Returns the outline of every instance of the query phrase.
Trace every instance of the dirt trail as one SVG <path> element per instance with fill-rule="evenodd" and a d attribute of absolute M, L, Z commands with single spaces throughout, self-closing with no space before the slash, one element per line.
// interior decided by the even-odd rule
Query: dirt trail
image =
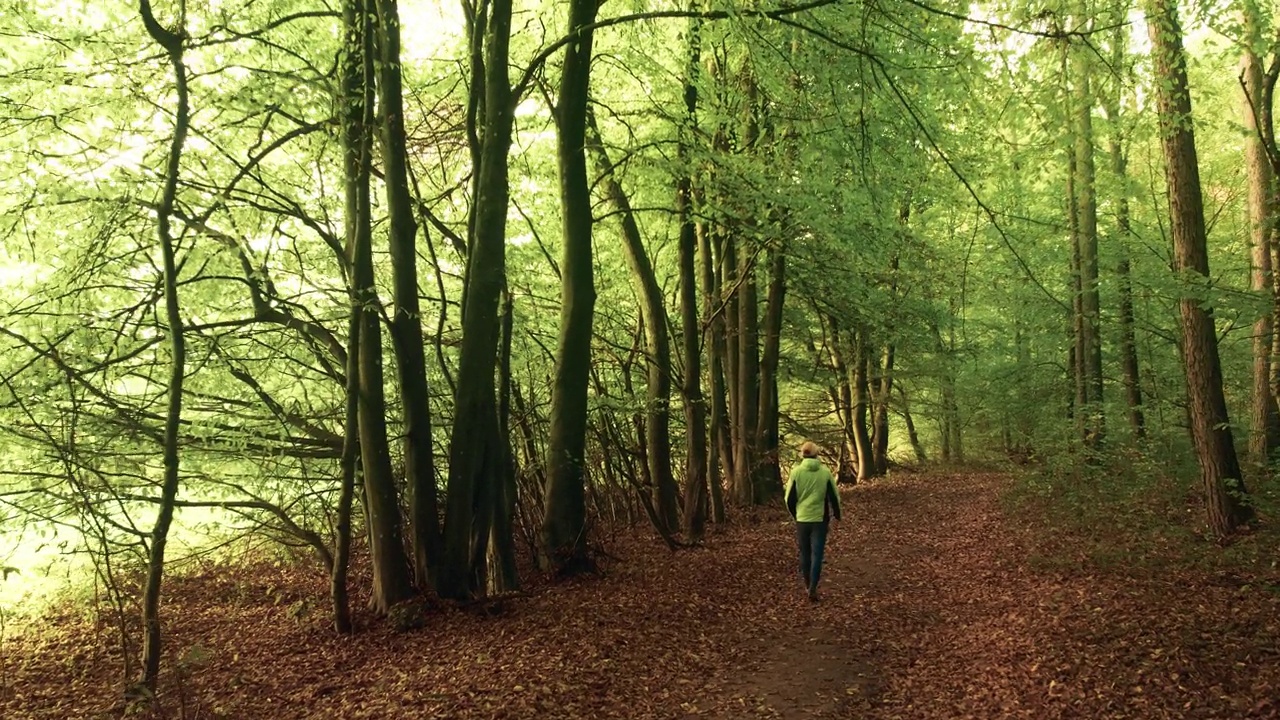
<path fill-rule="evenodd" d="M 1001 637 L 1003 661 L 1016 662 L 1031 639 L 1016 632 L 1014 600 L 1030 583 L 1010 559 L 1018 554 L 1000 527 L 998 476 L 907 475 L 845 492 L 846 519 L 832 530 L 822 586 L 822 602 L 815 606 L 807 602 L 797 577 L 792 628 L 758 642 L 758 664 L 723 687 L 727 695 L 738 700 L 719 713 L 724 718 L 747 711 L 758 717 L 784 718 L 849 717 L 892 706 L 911 716 L 914 697 L 930 698 L 929 715 L 939 713 L 938 700 L 977 693 L 974 687 L 935 687 L 940 678 L 974 677 L 965 667 L 975 655 L 989 653 L 993 634 Z"/>
<path fill-rule="evenodd" d="M 1046 572 L 1030 570 L 1016 531 L 1006 525 L 999 503 L 1007 478 L 991 474 L 945 475 L 899 475 L 845 492 L 846 520 L 831 536 L 821 605 L 810 606 L 797 578 L 789 630 L 771 633 L 756 642 L 743 671 L 724 680 L 712 717 L 819 718 L 1280 718 L 1279 593 L 1176 570 L 1164 574 L 1089 570 Z"/>
<path fill-rule="evenodd" d="M 220 720 L 445 718 L 464 720 L 851 718 L 862 720 L 996 719 L 1280 719 L 1280 583 L 1272 573 L 1197 570 L 1174 558 L 1162 566 L 1141 563 L 1033 569 L 1018 539 L 1032 537 L 1004 518 L 999 502 L 1009 479 L 989 474 L 902 473 L 845 491 L 846 519 L 831 532 L 819 605 L 810 605 L 795 570 L 793 528 L 780 508 L 766 508 L 709 536 L 704 546 L 673 554 L 647 536 L 618 543 L 620 560 L 602 576 L 543 586 L 497 613 L 442 607 L 421 630 L 400 634 L 364 613 L 361 632 L 349 637 L 334 635 L 324 612 L 304 612 L 326 589 L 322 575 L 293 566 L 256 565 L 253 572 L 176 577 L 169 582 L 171 668 L 192 647 L 213 660 L 190 664 L 170 689 L 170 703 L 199 701 L 199 717 Z M 119 663 L 110 629 L 73 618 L 36 637 L 0 643 L 0 719 L 120 718 Z M 1076 538 L 1058 533 L 1055 548 L 1068 556 L 1082 555 Z M 1144 549 L 1103 542 L 1117 559 Z M 1097 527 L 1097 540 L 1108 541 L 1117 528 Z"/>
<path fill-rule="evenodd" d="M 745 670 L 721 680 L 711 717 L 903 719 L 1017 717 L 1036 720 L 1117 717 L 1140 719 L 1276 719 L 1280 712 L 1280 590 L 1189 571 L 1132 574 L 1120 567 L 1105 572 L 1082 565 L 1068 571 L 1032 571 L 1014 529 L 1006 527 L 999 500 L 1008 478 L 993 474 L 944 475 L 918 474 L 877 481 L 845 492 L 846 521 L 831 533 L 820 606 L 810 606 L 797 579 L 789 631 L 765 633 L 746 654 Z"/>

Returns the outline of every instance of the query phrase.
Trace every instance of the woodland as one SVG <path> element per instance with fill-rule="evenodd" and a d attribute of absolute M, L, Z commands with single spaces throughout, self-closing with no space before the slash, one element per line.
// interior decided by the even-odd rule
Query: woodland
<path fill-rule="evenodd" d="M 1274 526 L 1280 446 L 1280 162 L 1272 113 L 1280 62 L 1280 7 L 1258 0 L 1045 0 L 971 3 L 954 0 L 138 0 L 0 0 L 0 715 L 7 717 L 1276 717 L 1280 712 L 1280 533 Z M 819 443 L 852 512 L 832 534 L 830 592 L 819 606 L 799 602 L 782 487 L 805 439 Z M 815 661 L 814 688 L 788 679 Z"/>

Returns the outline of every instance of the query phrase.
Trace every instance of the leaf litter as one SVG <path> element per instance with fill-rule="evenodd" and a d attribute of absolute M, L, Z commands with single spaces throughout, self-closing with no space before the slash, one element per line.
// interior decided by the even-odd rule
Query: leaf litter
<path fill-rule="evenodd" d="M 790 523 L 780 509 L 761 511 L 712 535 L 701 547 L 672 554 L 644 533 L 615 540 L 605 575 L 553 584 L 532 576 L 524 594 L 482 607 L 435 606 L 422 629 L 398 634 L 365 613 L 357 613 L 358 634 L 340 638 L 329 629 L 325 579 L 308 567 L 256 565 L 174 577 L 165 585 L 166 663 L 155 717 L 241 720 L 308 718 L 1100 718 L 1280 718 L 1280 595 L 1265 582 L 1212 571 L 1129 572 L 1117 567 L 1032 568 L 1026 547 L 1033 543 L 1025 526 L 1004 517 L 999 500 L 1009 478 L 995 474 L 902 473 L 845 491 L 848 515 L 831 533 L 820 604 L 809 604 L 796 572 Z M 0 718 L 108 718 L 124 716 L 120 653 L 114 629 L 68 612 L 0 645 Z M 352 575 L 353 606 L 368 578 L 359 569 Z"/>

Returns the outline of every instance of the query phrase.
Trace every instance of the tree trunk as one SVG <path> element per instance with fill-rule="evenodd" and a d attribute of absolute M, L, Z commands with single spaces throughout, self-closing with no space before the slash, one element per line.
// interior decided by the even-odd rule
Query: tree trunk
<path fill-rule="evenodd" d="M 958 382 L 956 367 L 957 346 L 956 337 L 956 329 L 954 323 L 948 330 L 948 341 L 946 370 L 947 372 L 944 396 L 946 406 L 945 411 L 948 417 L 949 441 L 952 462 L 962 464 L 965 458 L 962 438 L 962 428 L 960 420 L 959 405 L 956 392 Z"/>
<path fill-rule="evenodd" d="M 682 166 L 681 173 L 677 180 L 676 208 L 679 225 L 679 257 L 680 303 L 682 334 L 683 388 L 687 447 L 685 488 L 683 502 L 683 531 L 690 540 L 703 538 L 708 512 L 708 461 L 706 404 L 702 392 L 700 343 L 701 337 L 698 314 L 697 261 L 698 244 L 697 229 L 693 214 L 693 193 L 692 170 L 689 166 L 693 131 L 696 127 L 697 89 L 695 77 L 700 61 L 700 23 L 695 20 L 690 23 L 689 55 L 684 84 L 685 114 L 678 151 Z"/>
<path fill-rule="evenodd" d="M 1076 188 L 1078 177 L 1076 166 L 1077 160 L 1073 149 L 1069 152 L 1067 182 L 1068 206 L 1068 220 L 1071 242 L 1071 281 L 1072 285 L 1071 328 L 1072 341 L 1069 366 L 1073 383 L 1073 394 L 1069 407 L 1069 415 L 1074 421 L 1076 437 L 1083 442 L 1088 436 L 1088 400 L 1087 377 L 1085 366 L 1086 349 L 1085 320 L 1083 301 L 1084 293 L 1082 263 L 1082 237 L 1079 206 L 1079 194 Z"/>
<path fill-rule="evenodd" d="M 1121 256 L 1117 266 L 1119 293 L 1119 354 L 1130 430 L 1136 440 L 1142 440 L 1146 433 L 1134 325 L 1135 317 L 1128 245 L 1131 234 L 1129 196 L 1127 189 L 1127 163 L 1123 146 L 1123 130 L 1118 94 L 1107 99 L 1107 113 L 1111 128 L 1109 144 L 1109 152 L 1112 170 L 1118 181 L 1117 213 L 1118 245 Z M 1118 58 L 1124 57 L 1122 44 L 1115 53 Z M 1123 24 L 1119 29 L 1118 36 L 1123 32 Z"/>
<path fill-rule="evenodd" d="M 410 507 L 409 514 L 415 582 L 424 589 L 430 585 L 439 563 L 440 548 L 438 507 L 430 413 L 430 404 L 418 292 L 416 239 L 417 229 L 408 177 L 400 54 L 400 22 L 396 0 L 376 0 L 378 23 L 377 44 L 379 52 L 377 67 L 382 149 L 389 229 L 389 247 L 392 266 L 395 309 L 390 328 L 396 359 L 404 425 L 404 460 Z"/>
<path fill-rule="evenodd" d="M 174 74 L 176 101 L 174 128 L 164 174 L 162 195 L 157 211 L 158 238 L 163 261 L 163 290 L 168 338 L 171 352 L 163 446 L 163 476 L 157 517 L 150 536 L 147 573 L 142 605 L 143 649 L 141 686 L 152 696 L 156 690 L 162 651 L 162 627 L 159 610 L 167 540 L 174 514 L 180 478 L 179 433 L 181 421 L 186 352 L 185 331 L 181 317 L 175 240 L 170 226 L 175 207 L 181 160 L 190 121 L 187 73 L 184 62 L 185 30 L 180 27 L 176 32 L 163 27 L 155 18 L 149 0 L 141 0 L 140 10 L 148 35 L 165 50 Z"/>
<path fill-rule="evenodd" d="M 678 500 L 679 492 L 672 470 L 670 424 L 671 364 L 667 317 L 662 292 L 646 250 L 626 192 L 614 174 L 614 168 L 603 145 L 593 112 L 587 110 L 587 146 L 595 157 L 606 195 L 620 214 L 624 249 L 640 304 L 646 344 L 647 378 L 645 431 L 647 436 L 649 474 L 653 482 L 655 512 L 667 532 L 674 532 L 679 523 Z"/>
<path fill-rule="evenodd" d="M 896 344 L 891 340 L 885 344 L 880 364 L 876 387 L 873 397 L 872 445 L 875 475 L 880 476 L 888 474 L 889 424 L 889 409 L 892 398 L 894 365 L 896 357 Z M 898 218 L 898 228 L 904 247 L 909 241 L 909 225 L 912 203 L 912 192 L 908 190 L 899 207 Z M 900 255 L 896 252 L 890 259 L 890 296 L 896 304 L 899 300 Z M 894 331 L 891 326 L 886 334 L 890 334 Z"/>
<path fill-rule="evenodd" d="M 1269 391 L 1273 401 L 1280 405 L 1280 330 L 1280 272 L 1275 271 L 1280 268 L 1280 222 L 1276 222 L 1275 214 L 1280 210 L 1280 183 L 1276 182 L 1280 174 L 1280 151 L 1276 144 L 1273 107 L 1275 86 L 1280 74 L 1280 64 L 1273 61 L 1264 75 L 1257 108 L 1257 130 L 1261 137 L 1270 165 L 1269 171 L 1271 192 L 1268 205 L 1273 220 L 1269 225 L 1269 246 L 1271 250 L 1272 284 L 1272 352 L 1269 367 Z M 1276 422 L 1276 434 L 1269 443 L 1273 451 L 1280 448 L 1280 421 Z M 1270 46 L 1273 54 L 1280 49 L 1280 39 Z M 1247 4 L 1246 9 L 1256 10 L 1253 5 Z"/>
<path fill-rule="evenodd" d="M 869 377 L 870 355 L 868 344 L 869 331 L 865 328 L 860 328 L 855 335 L 854 365 L 850 369 L 851 374 L 850 383 L 853 394 L 853 405 L 852 420 L 857 461 L 857 477 L 859 482 L 868 481 L 874 474 L 874 461 L 870 436 L 867 429 L 867 423 L 869 399 Z"/>
<path fill-rule="evenodd" d="M 500 436 L 506 440 L 505 462 L 499 491 L 496 495 L 495 514 L 491 530 L 489 567 L 491 571 L 490 590 L 495 593 L 517 590 L 520 586 L 517 565 L 513 526 L 518 492 L 516 480 L 517 471 L 514 452 L 510 444 L 511 432 L 510 426 L 512 386 L 511 371 L 511 350 L 513 331 L 513 299 L 509 292 L 504 291 L 501 321 L 501 349 L 499 359 L 499 412 Z"/>
<path fill-rule="evenodd" d="M 725 350 L 722 366 L 725 379 L 726 417 L 724 440 L 727 444 L 727 451 L 722 461 L 728 479 L 729 501 L 738 504 L 749 504 L 750 482 L 745 469 L 741 464 L 740 449 L 743 440 L 741 436 L 741 386 L 739 380 L 741 368 L 740 348 L 742 341 L 739 310 L 741 299 L 741 286 L 735 281 L 738 264 L 736 239 L 722 227 L 716 226 L 716 238 L 720 247 L 717 278 L 722 304 L 719 310 L 722 314 L 725 340 Z"/>
<path fill-rule="evenodd" d="M 837 385 L 831 389 L 832 401 L 842 429 L 842 441 L 838 474 L 840 482 L 856 483 L 858 478 L 857 459 L 857 442 L 853 424 L 855 409 L 852 388 L 850 380 L 853 374 L 845 359 L 844 345 L 838 321 L 834 315 L 827 315 L 827 322 L 830 332 L 830 354 Z"/>
<path fill-rule="evenodd" d="M 351 518 L 357 479 L 357 464 L 360 460 L 358 410 L 359 380 L 359 315 L 353 308 L 349 314 L 346 370 L 343 448 L 340 463 L 341 481 L 335 525 L 335 545 L 330 578 L 335 630 L 343 635 L 353 632 L 347 581 L 349 567 L 352 532 Z"/>
<path fill-rule="evenodd" d="M 770 279 L 766 302 L 765 320 L 763 330 L 763 344 L 759 374 L 759 405 L 756 436 L 760 441 L 759 452 L 761 467 L 758 473 L 758 501 L 763 502 L 782 495 L 782 482 L 780 460 L 778 415 L 779 407 L 778 371 L 780 359 L 780 347 L 786 286 L 785 250 L 779 246 L 770 252 Z"/>
<path fill-rule="evenodd" d="M 759 456 L 758 420 L 760 385 L 760 374 L 758 332 L 758 298 L 754 262 L 750 253 L 740 251 L 738 270 L 738 299 L 736 376 L 735 409 L 738 415 L 734 418 L 737 440 L 734 450 L 734 463 L 737 473 L 738 485 L 735 500 L 742 504 L 750 505 L 763 500 L 758 488 Z"/>
<path fill-rule="evenodd" d="M 893 343 L 885 344 L 880 365 L 877 386 L 873 395 L 872 448 L 873 468 L 875 476 L 885 476 L 888 470 L 889 427 L 888 417 L 893 383 L 893 369 L 895 358 L 895 347 Z"/>
<path fill-rule="evenodd" d="M 587 421 L 587 383 L 589 374 L 595 294 L 592 261 L 592 214 L 584 148 L 593 34 L 591 27 L 598 9 L 596 0 L 570 0 L 568 31 L 575 39 L 566 45 L 555 114 L 557 123 L 557 159 L 559 168 L 563 235 L 561 311 L 561 324 L 553 383 L 550 425 L 548 482 L 543 540 L 543 562 L 562 575 L 591 569 L 586 540 L 585 475 L 584 459 Z"/>
<path fill-rule="evenodd" d="M 711 230 L 706 222 L 699 222 L 694 226 L 698 237 L 704 302 L 704 314 L 707 319 L 708 370 L 710 386 L 709 424 L 710 440 L 707 475 L 711 499 L 711 519 L 713 523 L 723 523 L 725 519 L 724 490 L 724 477 L 732 475 L 728 459 L 730 455 L 727 428 L 727 410 L 725 394 L 724 361 L 726 352 L 725 325 L 719 306 L 719 286 L 716 260 L 712 251 Z"/>
<path fill-rule="evenodd" d="M 1117 267 L 1119 282 L 1119 309 L 1121 368 L 1130 428 L 1134 438 L 1140 441 L 1146 437 L 1146 423 L 1144 414 L 1140 371 L 1136 347 L 1135 318 L 1130 261 L 1126 250 L 1121 250 L 1124 254 Z M 1120 206 L 1121 229 L 1122 237 L 1129 234 L 1127 204 L 1122 202 Z"/>
<path fill-rule="evenodd" d="M 1073 120 L 1067 127 L 1066 151 L 1067 167 L 1066 180 L 1067 214 L 1070 244 L 1070 274 L 1072 294 L 1070 329 L 1072 343 L 1070 347 L 1068 369 L 1072 383 L 1073 394 L 1068 402 L 1068 418 L 1073 420 L 1076 437 L 1083 441 L 1087 433 L 1087 392 L 1084 359 L 1086 355 L 1083 300 L 1082 247 L 1079 196 L 1076 186 L 1078 177 L 1074 137 L 1078 129 L 1075 120 L 1078 114 L 1073 108 L 1078 99 L 1068 88 L 1064 87 Z M 1066 84 L 1071 76 L 1069 44 L 1062 46 L 1061 67 L 1062 82 Z"/>
<path fill-rule="evenodd" d="M 1164 154 L 1176 273 L 1183 278 L 1185 284 L 1180 301 L 1183 357 L 1186 371 L 1192 437 L 1200 467 L 1211 529 L 1222 538 L 1253 518 L 1253 510 L 1244 500 L 1247 492 L 1236 454 L 1222 384 L 1222 374 L 1212 314 L 1205 301 L 1204 290 L 1209 284 L 1207 241 L 1192 120 L 1192 109 L 1175 0 L 1146 0 L 1145 9 L 1152 45 L 1160 125 Z"/>
<path fill-rule="evenodd" d="M 629 460 L 628 477 L 639 476 L 640 484 L 634 488 L 639 492 L 647 492 L 650 497 L 657 492 L 648 460 L 650 456 L 646 426 L 645 414 L 637 410 L 631 414 L 632 425 L 636 434 L 635 452 L 625 453 Z M 637 323 L 633 336 L 633 340 L 627 359 L 623 364 L 623 388 L 626 395 L 625 401 L 628 406 L 638 407 L 633 372 L 636 359 L 643 356 L 642 346 L 645 340 L 644 324 L 642 319 L 637 318 Z M 593 365 L 591 369 L 592 378 L 595 382 L 596 394 L 601 397 L 608 397 L 608 393 L 599 376 L 599 370 Z M 664 528 L 655 527 L 658 531 Z"/>
<path fill-rule="evenodd" d="M 962 437 L 956 393 L 957 380 L 956 371 L 956 346 L 954 326 L 948 328 L 948 337 L 945 342 L 938 327 L 935 323 L 932 328 L 937 349 L 942 361 L 941 392 L 941 459 L 943 463 L 958 464 L 963 462 Z M 953 318 L 957 313 L 957 302 L 953 299 L 950 310 Z"/>
<path fill-rule="evenodd" d="M 1073 48 L 1074 56 L 1075 133 L 1074 144 L 1080 261 L 1080 303 L 1082 339 L 1081 346 L 1083 352 L 1080 365 L 1083 372 L 1084 402 L 1082 409 L 1085 445 L 1096 450 L 1101 446 L 1104 434 L 1102 357 L 1100 335 L 1100 314 L 1096 179 L 1092 118 L 1094 98 L 1090 82 L 1092 49 Z"/>
<path fill-rule="evenodd" d="M 473 93 L 483 93 L 470 101 L 481 120 L 473 154 L 478 163 L 462 314 L 463 322 L 453 428 L 450 439 L 443 560 L 436 586 L 442 598 L 469 599 L 479 588 L 474 570 L 476 539 L 490 530 L 481 520 L 492 515 L 482 504 L 496 502 L 496 489 L 503 481 L 509 445 L 499 425 L 495 378 L 500 328 L 498 307 L 505 280 L 506 222 L 509 196 L 508 165 L 514 110 L 508 70 L 511 15 L 511 0 L 494 0 L 487 4 L 488 13 L 469 19 L 472 49 Z"/>
<path fill-rule="evenodd" d="M 1258 9 L 1254 3 L 1246 2 L 1244 6 L 1244 48 L 1241 63 L 1241 75 L 1243 87 L 1242 110 L 1245 132 L 1245 163 L 1248 179 L 1248 216 L 1252 249 L 1251 290 L 1269 297 L 1271 307 L 1275 306 L 1276 299 L 1272 274 L 1271 231 L 1275 221 L 1273 203 L 1274 190 L 1270 164 L 1260 122 L 1264 95 L 1264 67 L 1256 49 L 1261 44 Z M 1249 438 L 1249 452 L 1254 465 L 1260 469 L 1267 466 L 1275 449 L 1277 436 L 1280 432 L 1280 416 L 1271 387 L 1271 362 L 1273 323 L 1272 313 L 1268 311 L 1256 319 L 1253 328 L 1253 374 L 1251 432 Z"/>
<path fill-rule="evenodd" d="M 1118 182 L 1117 210 L 1118 248 L 1121 256 L 1117 266 L 1119 293 L 1119 353 L 1129 426 L 1134 439 L 1141 441 L 1146 437 L 1146 431 L 1135 335 L 1135 317 L 1128 241 L 1132 238 L 1124 128 L 1120 108 L 1122 79 L 1130 77 L 1129 70 L 1123 69 L 1114 91 L 1106 96 L 1106 112 L 1110 126 L 1109 151 L 1112 171 Z M 1128 32 L 1128 24 L 1118 17 L 1113 34 L 1112 68 L 1126 68 L 1125 40 Z"/>
<path fill-rule="evenodd" d="M 735 500 L 739 484 L 739 471 L 735 463 L 735 451 L 738 441 L 736 401 L 738 388 L 737 377 L 739 337 L 737 327 L 737 312 L 738 294 L 729 287 L 736 262 L 736 255 L 733 241 L 721 228 L 713 226 L 716 245 L 716 283 L 718 304 L 715 311 L 717 320 L 713 329 L 713 349 L 718 351 L 722 403 L 719 411 L 723 414 L 717 446 L 720 454 L 722 471 L 725 477 L 729 502 Z"/>
<path fill-rule="evenodd" d="M 530 551 L 536 555 L 538 541 L 529 534 L 533 529 L 542 527 L 541 517 L 535 518 L 531 514 L 543 508 L 546 483 L 545 465 L 543 461 L 534 427 L 535 416 L 531 402 L 526 402 L 517 383 L 511 385 L 511 393 L 520 440 L 520 446 L 524 456 L 523 471 L 517 478 L 527 478 L 527 482 L 523 484 L 522 493 L 517 496 L 517 508 L 528 508 L 528 513 L 522 512 L 522 523 L 530 543 Z"/>
<path fill-rule="evenodd" d="M 734 449 L 734 463 L 738 482 L 737 503 L 756 504 L 766 501 L 766 487 L 762 479 L 762 456 L 759 409 L 762 386 L 760 358 L 758 291 L 756 272 L 756 251 L 737 242 L 737 285 L 736 322 L 737 326 L 736 385 L 733 423 L 736 429 L 736 441 Z M 745 105 L 745 116 L 742 134 L 742 149 L 752 151 L 760 138 L 758 85 L 753 68 L 748 61 L 744 66 L 740 77 Z"/>
<path fill-rule="evenodd" d="M 402 539 L 400 510 L 387 441 L 380 312 L 373 264 L 370 183 L 374 113 L 373 29 L 371 24 L 373 9 L 360 0 L 352 0 L 356 5 L 343 10 L 347 37 L 347 53 L 343 69 L 344 136 L 346 160 L 346 217 L 348 250 L 352 266 L 352 312 L 359 314 L 358 419 L 368 537 L 373 570 L 373 590 L 369 606 L 377 613 L 384 614 L 394 605 L 412 596 L 413 590 Z"/>
<path fill-rule="evenodd" d="M 910 409 L 908 398 L 904 389 L 900 383 L 896 386 L 902 403 L 902 413 L 907 430 L 909 440 L 918 463 L 922 464 L 927 462 L 927 456 L 919 438 Z"/>

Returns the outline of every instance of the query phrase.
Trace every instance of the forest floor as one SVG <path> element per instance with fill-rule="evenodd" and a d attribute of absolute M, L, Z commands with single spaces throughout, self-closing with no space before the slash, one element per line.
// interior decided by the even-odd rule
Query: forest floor
<path fill-rule="evenodd" d="M 437 608 L 422 629 L 399 634 L 364 615 L 354 637 L 336 637 L 327 625 L 323 579 L 312 569 L 263 565 L 231 571 L 214 567 L 169 581 L 165 608 L 170 652 L 157 717 L 241 720 L 303 718 L 667 718 L 1280 718 L 1280 588 L 1274 574 L 1152 562 L 1099 564 L 1073 551 L 1070 537 L 1005 510 L 1009 478 L 996 474 L 900 473 L 844 492 L 847 517 L 831 533 L 820 604 L 808 602 L 795 569 L 793 531 L 781 511 L 765 511 L 714 534 L 702 547 L 670 554 L 649 536 L 616 540 L 604 576 L 551 585 L 531 583 L 526 595 L 495 605 Z M 70 614 L 0 644 L 0 719 L 121 717 L 121 665 L 111 629 Z"/>

